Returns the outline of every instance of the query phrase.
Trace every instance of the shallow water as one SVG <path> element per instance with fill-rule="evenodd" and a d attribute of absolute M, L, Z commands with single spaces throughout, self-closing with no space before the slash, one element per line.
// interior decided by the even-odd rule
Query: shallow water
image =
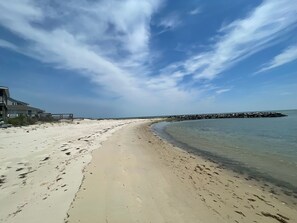
<path fill-rule="evenodd" d="M 296 191 L 297 187 L 297 110 L 282 111 L 280 112 L 287 114 L 287 117 L 275 118 L 232 119 L 223 119 L 201 120 L 174 122 L 165 122 L 155 124 L 153 128 L 163 137 L 178 145 L 200 154 L 208 156 L 221 162 L 225 165 L 239 171 L 247 171 L 255 176 L 264 178 L 279 185 L 288 187 Z"/>

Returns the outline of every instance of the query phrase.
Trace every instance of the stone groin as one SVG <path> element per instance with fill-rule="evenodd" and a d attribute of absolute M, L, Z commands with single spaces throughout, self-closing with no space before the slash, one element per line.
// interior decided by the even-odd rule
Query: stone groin
<path fill-rule="evenodd" d="M 167 118 L 174 121 L 192 120 L 207 119 L 217 119 L 236 118 L 268 118 L 281 117 L 288 116 L 279 112 L 241 112 L 239 113 L 231 113 L 211 114 L 204 114 L 180 115 L 168 116 Z"/>

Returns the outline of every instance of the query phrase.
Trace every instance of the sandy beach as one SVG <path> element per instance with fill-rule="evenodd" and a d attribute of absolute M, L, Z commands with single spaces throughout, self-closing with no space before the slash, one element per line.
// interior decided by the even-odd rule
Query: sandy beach
<path fill-rule="evenodd" d="M 85 120 L 72 123 L 45 124 L 20 128 L 1 129 L 0 134 L 0 173 L 1 177 L 0 198 L 0 222 L 91 222 L 201 222 L 279 222 L 283 223 L 296 222 L 297 216 L 296 198 L 284 195 L 274 186 L 256 181 L 223 168 L 219 164 L 188 153 L 162 140 L 153 133 L 150 128 L 151 120 L 107 120 L 97 121 Z"/>
<path fill-rule="evenodd" d="M 70 123 L 43 124 L 17 128 L 0 129 L 0 174 L 1 178 L 0 185 L 0 222 L 26 222 L 31 223 L 36 222 L 63 222 L 69 207 L 83 179 L 83 170 L 87 164 L 91 161 L 91 152 L 101 147 L 101 143 L 116 131 L 128 124 L 138 120 L 104 120 L 100 121 L 84 120 Z"/>

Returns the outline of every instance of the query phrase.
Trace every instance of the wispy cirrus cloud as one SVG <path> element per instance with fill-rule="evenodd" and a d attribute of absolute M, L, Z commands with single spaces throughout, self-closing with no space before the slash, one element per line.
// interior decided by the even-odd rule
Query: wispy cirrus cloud
<path fill-rule="evenodd" d="M 222 94 L 231 90 L 231 88 L 226 88 L 224 89 L 220 89 L 215 92 L 218 94 Z"/>
<path fill-rule="evenodd" d="M 145 111 L 155 107 L 163 107 L 163 111 L 177 110 L 182 112 L 183 105 L 191 105 L 197 102 L 205 92 L 211 92 L 219 95 L 232 89 L 209 85 L 210 81 L 231 67 L 248 57 L 272 45 L 274 41 L 296 26 L 297 22 L 296 14 L 297 8 L 290 0 L 275 0 L 265 1 L 244 17 L 223 26 L 212 40 L 210 45 L 183 60 L 175 61 L 159 71 L 155 73 L 148 63 L 151 59 L 152 50 L 149 43 L 152 37 L 150 22 L 153 16 L 158 11 L 163 0 L 112 0 L 90 1 L 86 0 L 78 1 L 73 0 L 67 1 L 9 0 L 11 1 L 0 2 L 0 25 L 24 40 L 24 44 L 6 40 L 0 40 L 0 46 L 21 53 L 58 68 L 72 70 L 85 77 L 98 86 L 98 91 L 117 96 L 129 107 L 143 107 Z M 174 13 L 164 17 L 158 24 L 166 31 L 173 30 L 181 24 L 180 17 Z M 190 14 L 199 14 L 199 8 L 195 8 Z"/>
<path fill-rule="evenodd" d="M 92 81 L 104 87 L 109 91 L 117 93 L 131 92 L 138 91 L 138 77 L 133 75 L 133 71 L 141 68 L 148 56 L 150 50 L 148 46 L 150 37 L 149 24 L 151 16 L 158 8 L 160 1 L 156 0 L 138 1 L 133 0 L 121 1 L 102 1 L 98 2 L 82 1 L 70 1 L 66 2 L 54 1 L 53 2 L 47 1 L 42 2 L 31 0 L 18 1 L 12 0 L 12 1 L 0 3 L 1 14 L 0 15 L 0 24 L 26 41 L 25 46 L 16 46 L 16 43 L 11 43 L 2 39 L 1 46 L 15 50 L 19 47 L 25 54 L 47 63 L 51 63 L 59 68 L 70 69 L 81 71 L 82 75 L 87 77 Z"/>
<path fill-rule="evenodd" d="M 258 71 L 255 73 L 261 73 L 283 65 L 291 62 L 295 60 L 297 60 L 297 44 L 290 46 L 284 50 L 279 54 L 274 57 L 271 61 L 263 65 L 263 67 Z"/>
<path fill-rule="evenodd" d="M 201 13 L 202 11 L 201 7 L 198 7 L 194 9 L 189 12 L 190 15 L 196 15 Z"/>
<path fill-rule="evenodd" d="M 18 50 L 18 47 L 14 44 L 8 41 L 1 39 L 0 40 L 0 47 L 6 48 L 9 49 L 16 51 Z"/>
<path fill-rule="evenodd" d="M 162 90 L 157 90 L 145 84 L 152 79 L 146 74 L 150 72 L 147 66 L 147 62 L 150 58 L 149 40 L 150 36 L 150 23 L 152 15 L 158 10 L 161 0 L 147 0 L 143 1 L 133 0 L 120 1 L 116 0 L 88 1 L 62 1 L 46 1 L 26 0 L 22 1 L 12 0 L 8 2 L 0 2 L 0 24 L 26 42 L 20 46 L 15 42 L 2 41 L 1 46 L 29 56 L 60 69 L 74 70 L 78 74 L 85 77 L 98 86 L 99 95 L 108 95 L 107 100 L 116 95 L 114 100 L 125 115 L 125 109 L 130 111 L 133 115 L 132 109 L 137 107 L 139 113 L 146 113 L 153 112 L 153 107 L 162 107 L 164 112 L 174 109 L 178 112 L 183 112 L 179 109 L 187 106 L 174 107 L 177 101 L 184 103 L 194 100 L 188 92 L 184 91 L 173 85 Z"/>
<path fill-rule="evenodd" d="M 164 17 L 159 21 L 158 26 L 163 28 L 163 30 L 158 34 L 165 32 L 172 30 L 173 30 L 182 24 L 180 16 L 176 13 L 172 13 Z"/>
<path fill-rule="evenodd" d="M 210 46 L 208 50 L 193 55 L 183 62 L 178 62 L 175 69 L 182 72 L 183 76 L 193 76 L 196 80 L 203 79 L 212 80 L 220 74 L 241 61 L 254 54 L 274 44 L 275 41 L 280 37 L 285 35 L 288 30 L 292 30 L 296 26 L 297 22 L 296 11 L 297 13 L 297 5 L 292 3 L 290 0 L 282 0 L 276 1 L 265 1 L 248 14 L 246 17 L 234 21 L 224 26 L 220 29 L 218 34 L 214 39 L 214 43 Z"/>

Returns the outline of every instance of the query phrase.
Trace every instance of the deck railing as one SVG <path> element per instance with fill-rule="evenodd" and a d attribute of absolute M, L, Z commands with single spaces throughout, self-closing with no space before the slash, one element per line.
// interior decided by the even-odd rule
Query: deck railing
<path fill-rule="evenodd" d="M 73 118 L 73 114 L 71 113 L 63 113 L 61 114 L 51 114 L 51 116 L 55 119 L 59 120 L 63 119 L 67 119 L 72 120 Z"/>

